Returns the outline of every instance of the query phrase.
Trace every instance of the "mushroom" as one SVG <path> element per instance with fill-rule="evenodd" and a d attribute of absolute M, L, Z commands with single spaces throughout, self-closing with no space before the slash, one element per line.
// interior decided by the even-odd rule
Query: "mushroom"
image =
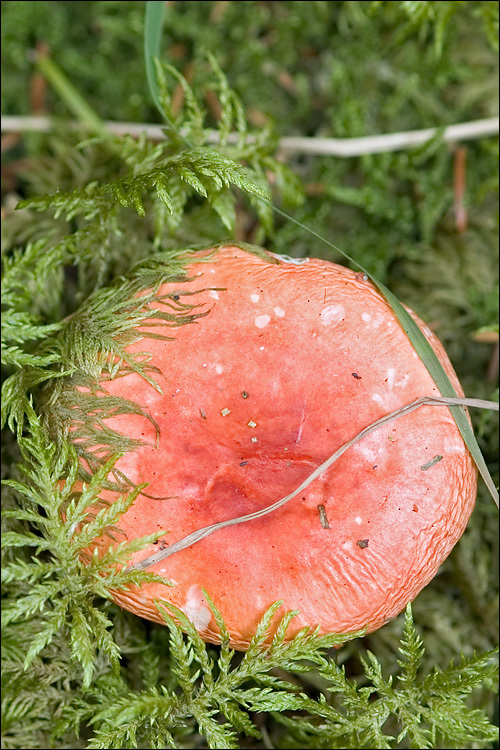
<path fill-rule="evenodd" d="M 187 280 L 162 284 L 159 294 L 197 304 L 197 311 L 209 313 L 175 329 L 172 340 L 148 338 L 128 346 L 129 352 L 149 351 L 162 394 L 138 374 L 129 371 L 99 384 L 106 393 L 138 402 L 148 417 L 123 413 L 106 420 L 107 427 L 144 442 L 121 457 L 116 467 L 134 483 L 150 483 L 120 520 L 119 527 L 128 540 L 167 528 L 162 545 L 169 545 L 206 526 L 263 509 L 293 490 L 340 446 L 381 417 L 418 398 L 440 394 L 385 299 L 364 275 L 320 259 L 294 260 L 269 253 L 253 254 L 234 245 L 193 253 L 186 268 Z M 400 612 L 433 577 L 463 532 L 474 505 L 477 470 L 448 409 L 424 406 L 364 436 L 291 502 L 261 518 L 222 529 L 148 568 L 172 581 L 172 588 L 154 582 L 114 592 L 114 600 L 122 607 L 152 621 L 163 622 L 154 600 L 168 600 L 183 610 L 206 641 L 219 643 L 219 631 L 203 594 L 205 588 L 224 617 L 234 648 L 246 649 L 264 612 L 276 600 L 283 600 L 281 611 L 300 610 L 287 632 L 289 639 L 303 626 L 319 627 L 320 633 L 375 630 Z M 444 349 L 432 331 L 411 313 L 436 353 L 459 395 L 463 393 Z M 135 564 L 159 549 L 154 544 L 131 556 Z M 118 494 L 104 489 L 100 496 L 112 502 Z M 95 543 L 104 550 L 112 541 L 104 536 Z M 157 301 L 151 307 L 163 308 L 168 303 Z"/>

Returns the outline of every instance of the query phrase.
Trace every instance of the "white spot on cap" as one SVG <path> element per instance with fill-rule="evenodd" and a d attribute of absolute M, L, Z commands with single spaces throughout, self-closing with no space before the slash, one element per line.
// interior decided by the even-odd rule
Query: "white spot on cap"
<path fill-rule="evenodd" d="M 387 384 L 390 390 L 392 391 L 394 387 L 405 387 L 409 381 L 410 377 L 408 373 L 404 374 L 397 382 L 395 378 L 396 376 L 396 368 L 388 368 L 386 373 L 387 379 Z"/>
<path fill-rule="evenodd" d="M 151 388 L 144 393 L 141 397 L 142 398 L 142 402 L 149 406 L 155 404 L 158 400 L 159 393 L 156 390 Z"/>
<path fill-rule="evenodd" d="M 377 438 L 371 441 L 366 437 L 365 439 L 357 443 L 356 446 L 353 446 L 353 450 L 359 453 L 368 461 L 373 463 L 374 461 L 378 460 L 380 451 L 380 446 L 374 441 L 377 441 Z"/>
<path fill-rule="evenodd" d="M 221 374 L 223 371 L 223 367 L 219 364 L 218 363 L 215 367 L 215 368 L 217 374 Z"/>
<path fill-rule="evenodd" d="M 326 326 L 326 325 L 330 325 L 333 323 L 337 323 L 341 321 L 345 314 L 344 308 L 341 305 L 335 304 L 326 307 L 322 310 L 321 314 L 321 323 Z"/>
<path fill-rule="evenodd" d="M 247 424 L 248 427 L 255 428 L 257 425 L 258 424 L 251 420 Z"/>
<path fill-rule="evenodd" d="M 222 409 L 221 412 L 220 412 L 222 416 L 226 416 L 232 412 L 229 409 L 226 408 Z"/>
<path fill-rule="evenodd" d="M 295 265 L 299 265 L 305 263 L 309 261 L 309 258 L 293 258 L 289 256 L 283 254 L 271 253 L 275 257 L 279 259 L 283 262 Z"/>
<path fill-rule="evenodd" d="M 263 328 L 267 326 L 271 319 L 269 315 L 265 314 L 266 315 L 260 315 L 255 318 L 255 325 L 259 328 Z"/>
<path fill-rule="evenodd" d="M 380 394 L 376 393 L 373 393 L 371 397 L 372 400 L 379 404 L 382 404 L 383 400 L 382 396 Z"/>
<path fill-rule="evenodd" d="M 366 313 L 362 313 L 362 320 L 365 322 L 370 322 L 371 320 L 371 316 L 370 314 L 365 312 Z"/>
<path fill-rule="evenodd" d="M 256 443 L 257 442 L 257 438 L 256 437 L 252 437 L 251 440 L 252 443 Z"/>
<path fill-rule="evenodd" d="M 358 516 L 356 518 L 355 516 L 355 521 L 357 524 L 361 524 L 362 522 L 362 518 Z"/>
<path fill-rule="evenodd" d="M 445 452 L 448 453 L 452 452 L 455 453 L 466 453 L 467 451 L 464 441 L 459 439 L 459 443 L 449 438 L 445 438 L 444 447 Z"/>
<path fill-rule="evenodd" d="M 254 303 L 256 303 L 259 301 L 260 297 L 260 295 L 256 293 L 252 293 L 250 296 L 250 300 Z"/>
<path fill-rule="evenodd" d="M 260 351 L 264 350 L 265 347 L 264 346 L 260 346 L 259 349 Z"/>
<path fill-rule="evenodd" d="M 209 292 L 209 296 L 217 300 L 219 299 L 219 295 L 217 291 L 215 290 L 210 290 Z"/>
<path fill-rule="evenodd" d="M 202 592 L 198 585 L 192 585 L 187 592 L 185 604 L 181 608 L 199 632 L 204 631 L 209 624 L 212 616 Z"/>
<path fill-rule="evenodd" d="M 274 311 L 277 317 L 283 317 L 285 316 L 285 312 L 282 308 L 278 307 L 276 307 L 275 306 Z"/>

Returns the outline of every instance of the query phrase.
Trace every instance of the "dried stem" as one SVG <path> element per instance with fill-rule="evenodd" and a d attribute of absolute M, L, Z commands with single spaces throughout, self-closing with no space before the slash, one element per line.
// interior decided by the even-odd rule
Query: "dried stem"
<path fill-rule="evenodd" d="M 434 406 L 463 406 L 495 410 L 499 409 L 499 403 L 479 399 L 434 397 L 422 397 L 394 411 L 372 423 L 344 444 L 331 456 L 314 470 L 295 490 L 273 504 L 256 512 L 224 521 L 205 527 L 194 532 L 164 549 L 128 567 L 131 570 L 143 570 L 159 562 L 169 556 L 192 545 L 220 529 L 241 523 L 255 520 L 264 516 L 283 506 L 302 492 L 314 481 L 339 459 L 347 449 L 367 435 L 384 425 L 425 405 Z M 498 506 L 498 492 L 495 500 Z"/>
<path fill-rule="evenodd" d="M 345 157 L 352 157 L 368 154 L 395 151 L 414 147 L 424 144 L 438 133 L 439 128 L 426 129 L 379 135 L 351 138 L 306 137 L 292 136 L 281 138 L 279 144 L 282 150 L 322 155 Z M 457 124 L 446 127 L 443 131 L 443 140 L 449 143 L 497 135 L 499 131 L 500 123 L 499 118 L 493 117 L 480 120 Z M 47 132 L 53 129 L 53 121 L 47 117 L 3 116 L 1 122 L 1 132 L 39 131 Z M 165 136 L 161 125 L 108 121 L 104 123 L 106 130 L 117 135 L 127 134 L 137 137 L 143 132 L 152 140 L 163 140 Z M 218 133 L 214 130 L 209 136 L 209 142 L 218 143 Z M 229 143 L 236 142 L 240 135 L 232 133 L 228 139 Z M 76 127 L 79 123 L 69 122 L 69 127 Z M 253 142 L 253 136 L 247 135 L 248 142 Z"/>

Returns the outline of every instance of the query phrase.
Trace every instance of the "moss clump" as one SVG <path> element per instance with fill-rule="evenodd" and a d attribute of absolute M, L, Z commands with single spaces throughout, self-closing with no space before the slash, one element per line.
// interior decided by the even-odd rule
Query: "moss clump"
<path fill-rule="evenodd" d="M 168 4 L 164 56 L 175 68 L 165 68 L 163 93 L 170 117 L 196 140 L 198 160 L 172 132 L 161 144 L 127 138 L 89 138 L 88 132 L 67 128 L 68 105 L 48 87 L 43 106 L 60 121 L 52 134 L 27 134 L 3 152 L 4 417 L 4 489 L 3 748 L 70 747 L 495 747 L 495 647 L 497 643 L 498 543 L 493 532 L 495 508 L 482 487 L 467 531 L 436 577 L 414 602 L 415 629 L 410 613 L 333 653 L 332 642 L 307 633 L 287 647 L 279 639 L 270 651 L 253 650 L 245 658 L 201 643 L 195 631 L 184 637 L 166 613 L 167 628 L 146 623 L 116 608 L 108 591 L 148 572 L 116 573 L 128 552 L 118 544 L 101 565 L 82 566 L 77 554 L 91 535 L 118 522 L 134 491 L 112 510 L 96 505 L 96 519 L 75 533 L 113 464 L 112 457 L 79 497 L 59 484 L 60 477 L 76 477 L 77 456 L 49 439 L 38 410 L 45 384 L 62 362 L 55 343 L 75 311 L 140 262 L 153 273 L 162 252 L 172 258 L 177 248 L 214 245 L 230 237 L 294 257 L 312 255 L 342 262 L 341 255 L 271 210 L 262 193 L 356 259 L 426 320 L 443 340 L 469 397 L 496 398 L 493 356 L 497 329 L 498 142 L 488 138 L 461 144 L 466 150 L 465 182 L 459 174 L 454 150 L 437 137 L 419 149 L 345 159 L 280 153 L 277 146 L 280 135 L 351 137 L 446 125 L 490 116 L 497 113 L 498 3 L 488 2 L 179 2 Z M 14 2 L 2 2 L 2 113 L 28 114 L 36 102 L 30 92 L 35 71 L 30 50 L 43 41 L 55 62 L 102 119 L 158 122 L 148 91 L 143 62 L 143 2 Z M 497 471 L 498 421 L 472 412 L 476 433 L 490 470 Z M 467 211 L 467 227 L 458 226 L 455 213 L 458 199 Z M 208 141 L 207 128 L 219 130 L 220 145 Z M 238 144 L 225 141 L 228 129 L 240 131 Z M 31 202 L 14 212 L 19 197 Z M 189 79 L 191 95 L 177 72 Z"/>

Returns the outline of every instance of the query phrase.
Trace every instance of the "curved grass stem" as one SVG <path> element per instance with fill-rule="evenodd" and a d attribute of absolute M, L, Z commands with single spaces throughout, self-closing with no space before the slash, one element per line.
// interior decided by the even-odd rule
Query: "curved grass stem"
<path fill-rule="evenodd" d="M 253 513 L 216 523 L 198 530 L 171 545 L 167 548 L 146 557 L 142 560 L 127 568 L 133 570 L 143 570 L 157 563 L 179 551 L 188 547 L 205 538 L 216 531 L 230 526 L 258 519 L 280 508 L 305 490 L 314 481 L 337 461 L 350 447 L 372 432 L 400 417 L 408 414 L 424 405 L 435 406 L 455 406 L 481 408 L 492 410 L 499 410 L 499 404 L 495 402 L 469 398 L 422 397 L 382 417 L 366 427 L 345 443 L 311 473 L 295 490 L 271 505 Z M 495 499 L 498 506 L 498 492 Z"/>

